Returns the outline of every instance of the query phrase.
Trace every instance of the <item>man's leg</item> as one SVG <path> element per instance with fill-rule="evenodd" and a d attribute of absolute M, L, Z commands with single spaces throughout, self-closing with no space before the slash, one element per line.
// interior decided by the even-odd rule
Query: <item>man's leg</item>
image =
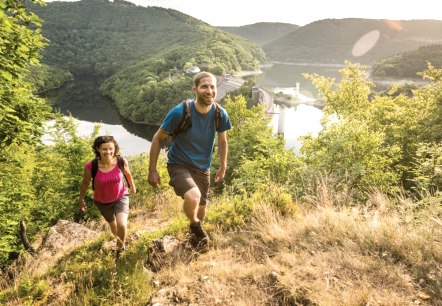
<path fill-rule="evenodd" d="M 201 197 L 200 191 L 198 187 L 194 187 L 185 193 L 184 198 L 184 203 L 183 207 L 186 215 L 190 222 L 190 236 L 189 240 L 192 246 L 196 248 L 201 250 L 206 247 L 210 239 L 207 234 L 203 229 L 201 224 L 202 218 L 204 220 L 205 208 L 201 209 L 202 205 L 199 205 Z"/>
<path fill-rule="evenodd" d="M 169 175 L 171 179 L 169 183 L 174 189 L 176 194 L 183 197 L 184 200 L 183 205 L 183 210 L 190 223 L 190 234 L 189 241 L 192 246 L 196 248 L 201 249 L 206 246 L 210 240 L 209 237 L 202 227 L 201 222 L 204 218 L 205 214 L 205 208 L 200 208 L 202 200 L 201 186 L 197 183 L 202 179 L 199 179 L 198 174 L 200 172 L 195 173 L 195 171 L 183 166 L 168 166 Z M 204 176 L 204 181 L 207 181 L 206 185 L 208 186 L 209 172 L 203 174 Z M 204 189 L 206 194 L 209 191 Z"/>
<path fill-rule="evenodd" d="M 200 221 L 199 214 L 199 204 L 201 196 L 201 194 L 198 188 L 199 187 L 193 187 L 184 194 L 184 201 L 183 206 L 184 212 L 187 217 L 190 221 L 191 223 L 195 223 L 199 221 Z"/>
<path fill-rule="evenodd" d="M 197 216 L 200 221 L 203 222 L 205 217 L 206 211 L 206 209 L 207 205 L 199 205 L 198 210 Z"/>

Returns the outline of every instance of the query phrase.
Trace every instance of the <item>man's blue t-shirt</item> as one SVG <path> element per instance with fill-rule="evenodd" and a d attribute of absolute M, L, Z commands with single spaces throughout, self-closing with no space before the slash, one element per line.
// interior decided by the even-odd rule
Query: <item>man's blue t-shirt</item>
<path fill-rule="evenodd" d="M 201 170 L 207 170 L 210 168 L 216 133 L 215 112 L 215 107 L 213 103 L 210 111 L 206 114 L 200 114 L 195 107 L 195 101 L 191 101 L 190 105 L 191 109 L 191 116 L 192 126 L 185 131 L 178 134 L 170 147 L 168 154 L 168 164 L 176 164 L 189 165 L 197 168 Z M 183 102 L 170 110 L 160 127 L 166 132 L 170 134 L 175 130 L 182 118 L 183 114 Z M 232 128 L 230 120 L 226 111 L 220 106 L 221 118 L 218 131 L 223 132 Z"/>

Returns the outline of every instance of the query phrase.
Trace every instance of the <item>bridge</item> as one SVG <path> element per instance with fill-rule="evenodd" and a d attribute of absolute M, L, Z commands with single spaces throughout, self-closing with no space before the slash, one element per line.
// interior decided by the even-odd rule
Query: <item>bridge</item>
<path fill-rule="evenodd" d="M 271 116 L 278 115 L 278 134 L 284 134 L 285 109 L 288 107 L 296 107 L 301 104 L 312 106 L 321 109 L 326 105 L 322 100 L 316 99 L 301 99 L 299 93 L 300 84 L 296 82 L 295 95 L 291 95 L 282 93 L 277 93 L 265 88 L 256 86 L 252 87 L 252 101 L 256 104 L 265 104 L 265 114 Z M 228 93 L 228 92 L 236 90 L 242 86 L 245 81 L 239 77 L 226 74 L 217 78 L 218 83 L 217 90 L 217 99 L 223 99 Z"/>
<path fill-rule="evenodd" d="M 285 117 L 285 111 L 287 107 L 296 107 L 301 104 L 309 105 L 321 109 L 326 105 L 322 100 L 316 99 L 300 99 L 299 94 L 299 83 L 296 84 L 295 96 L 281 93 L 275 93 L 267 89 L 260 87 L 256 87 L 256 86 L 252 88 L 252 99 L 254 103 L 258 103 L 265 104 L 265 114 L 270 116 L 277 115 L 279 116 L 277 118 L 278 122 L 277 134 L 284 135 Z M 272 120 L 276 118 L 272 118 Z"/>
<path fill-rule="evenodd" d="M 266 105 L 265 109 L 267 114 L 275 114 L 275 109 L 274 105 L 283 105 L 286 107 L 295 107 L 301 104 L 313 106 L 317 108 L 322 109 L 325 105 L 324 101 L 317 99 L 300 99 L 299 94 L 299 83 L 296 83 L 296 87 L 295 96 L 281 93 L 275 93 L 271 90 L 256 86 L 252 88 L 252 99 L 254 103 L 263 103 Z"/>

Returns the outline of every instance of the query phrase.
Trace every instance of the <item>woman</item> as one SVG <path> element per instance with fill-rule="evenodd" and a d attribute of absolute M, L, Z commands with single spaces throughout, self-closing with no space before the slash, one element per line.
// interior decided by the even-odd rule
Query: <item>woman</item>
<path fill-rule="evenodd" d="M 117 239 L 117 247 L 118 251 L 124 251 L 126 238 L 128 214 L 129 210 L 129 199 L 127 186 L 124 183 L 124 175 L 130 188 L 129 192 L 132 195 L 136 193 L 136 189 L 129 167 L 127 159 L 120 157 L 124 162 L 123 172 L 119 167 L 117 154 L 119 153 L 119 147 L 115 139 L 111 136 L 99 136 L 94 141 L 93 147 L 98 165 L 95 178 L 92 177 L 93 160 L 87 162 L 84 168 L 84 176 L 80 187 L 79 206 L 80 210 L 84 212 L 87 210 L 84 200 L 86 193 L 92 179 L 93 179 L 93 191 L 94 202 L 104 218 L 109 224 L 112 232 Z"/>

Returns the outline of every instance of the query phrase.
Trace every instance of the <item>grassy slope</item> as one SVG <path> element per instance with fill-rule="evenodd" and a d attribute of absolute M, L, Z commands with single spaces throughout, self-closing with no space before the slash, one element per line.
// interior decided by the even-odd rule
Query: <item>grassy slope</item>
<path fill-rule="evenodd" d="M 251 223 L 242 230 L 223 232 L 209 220 L 215 214 L 226 209 L 233 203 L 220 198 L 214 198 L 206 226 L 214 242 L 210 251 L 187 263 L 181 262 L 154 274 L 143 266 L 149 241 L 164 234 L 173 233 L 184 240 L 187 224 L 182 215 L 179 199 L 169 190 L 145 200 L 149 207 L 156 207 L 153 220 L 143 206 L 132 209 L 129 227 L 131 242 L 117 269 L 114 264 L 113 253 L 108 246 L 111 236 L 104 233 L 101 238 L 69 253 L 51 270 L 39 277 L 31 275 L 26 271 L 19 272 L 14 285 L 8 287 L 4 278 L 1 283 L 0 301 L 15 304 L 30 302 L 37 304 L 62 304 L 145 305 L 148 301 L 182 305 L 287 305 L 407 305 L 419 303 L 423 305 L 440 305 L 442 272 L 441 268 L 442 252 L 440 241 L 442 225 L 430 219 L 424 211 L 418 216 L 412 212 L 415 204 L 403 199 L 393 201 L 381 194 L 373 194 L 369 203 L 371 209 L 360 209 L 343 202 L 347 199 L 344 194 L 333 194 L 326 186 L 313 195 L 311 202 L 293 203 L 298 212 L 289 216 L 280 216 L 267 201 L 245 200 L 253 204 Z"/>

